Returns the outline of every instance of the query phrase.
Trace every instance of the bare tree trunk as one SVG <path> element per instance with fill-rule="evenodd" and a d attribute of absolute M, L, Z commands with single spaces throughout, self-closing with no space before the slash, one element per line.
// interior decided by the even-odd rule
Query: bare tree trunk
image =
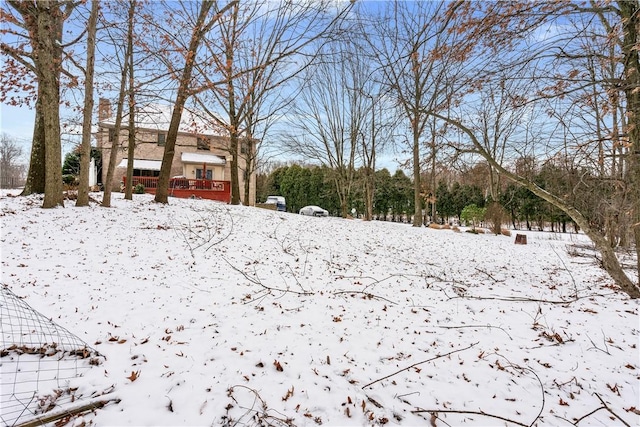
<path fill-rule="evenodd" d="M 414 216 L 412 225 L 415 227 L 422 227 L 422 199 L 421 176 L 420 172 L 421 170 L 419 142 L 419 131 L 413 131 L 413 147 L 412 152 L 413 174 L 414 198 Z"/>
<path fill-rule="evenodd" d="M 20 195 L 27 196 L 31 194 L 40 194 L 44 193 L 45 181 L 45 172 L 44 163 L 45 165 L 44 123 L 42 109 L 42 97 L 38 96 L 35 107 L 35 111 L 34 130 L 33 134 L 29 168 L 24 188 Z"/>
<path fill-rule="evenodd" d="M 126 85 L 128 70 L 127 64 L 129 63 L 128 57 L 133 53 L 130 51 L 128 46 L 125 52 L 124 65 L 122 69 L 117 108 L 114 132 L 114 139 L 111 144 L 110 159 L 108 166 L 107 175 L 103 194 L 102 207 L 111 207 L 111 201 L 112 185 L 116 166 L 117 152 L 120 146 L 120 134 L 122 122 L 123 108 L 124 101 L 126 90 Z M 129 129 L 130 133 L 134 131 L 133 129 Z"/>
<path fill-rule="evenodd" d="M 239 132 L 239 122 L 235 104 L 235 94 L 234 81 L 230 79 L 227 83 L 227 94 L 229 122 L 230 142 L 231 166 L 230 164 L 231 176 L 231 205 L 240 205 L 239 169 L 238 161 L 239 153 L 238 147 L 239 139 L 238 130 Z M 229 50 L 226 52 L 228 65 L 233 63 L 233 47 L 229 45 Z M 237 14 L 237 7 L 235 12 Z"/>
<path fill-rule="evenodd" d="M 76 207 L 83 207 L 89 205 L 89 171 L 91 156 L 91 127 L 94 101 L 93 90 L 95 55 L 97 20 L 100 7 L 99 0 L 93 0 L 91 12 L 87 28 L 87 54 L 85 76 L 85 97 L 83 119 L 82 141 L 80 159 L 80 169 L 78 193 L 76 203 Z"/>
<path fill-rule="evenodd" d="M 36 116 L 34 128 L 34 137 L 28 179 L 22 195 L 44 192 L 43 209 L 64 205 L 61 165 L 61 145 L 59 107 L 60 95 L 60 77 L 62 70 L 62 32 L 64 22 L 76 5 L 75 3 L 52 0 L 44 0 L 37 2 L 28 2 L 12 0 L 4 2 L 19 13 L 23 21 L 17 24 L 25 29 L 32 52 L 28 53 L 22 48 L 8 48 L 4 43 L 1 50 L 11 56 L 36 75 L 38 98 L 36 104 Z"/>
<path fill-rule="evenodd" d="M 244 202 L 243 202 L 245 206 L 250 206 L 251 177 L 255 169 L 256 155 L 254 148 L 253 136 L 249 132 L 247 135 L 247 140 L 245 158 L 244 183 Z"/>
<path fill-rule="evenodd" d="M 38 34 L 34 54 L 38 78 L 39 93 L 42 97 L 42 107 L 44 119 L 45 165 L 45 174 L 46 178 L 43 208 L 51 208 L 64 205 L 61 164 L 62 165 L 59 109 L 60 101 L 60 83 L 62 51 L 61 45 L 63 14 L 57 2 L 43 0 L 37 7 L 37 28 Z"/>
<path fill-rule="evenodd" d="M 224 13 L 238 3 L 234 0 L 221 9 L 207 24 L 206 19 L 215 2 L 211 0 L 203 0 L 200 12 L 195 24 L 188 49 L 185 56 L 185 65 L 179 81 L 176 100 L 174 104 L 172 115 L 166 139 L 165 146 L 155 199 L 154 200 L 159 203 L 168 203 L 168 194 L 171 169 L 175 152 L 175 147 L 183 109 L 186 102 L 190 94 L 189 90 L 197 51 L 199 46 L 205 35 Z M 233 171 L 234 163 L 232 159 L 232 197 L 239 198 L 237 183 L 237 163 L 235 166 L 235 175 Z M 234 174 L 236 181 L 236 190 L 233 189 L 233 178 Z M 237 151 L 237 137 L 235 142 Z"/>
<path fill-rule="evenodd" d="M 128 67 L 129 90 L 128 92 L 129 100 L 128 104 L 129 110 L 128 129 L 129 127 L 128 140 L 127 167 L 125 189 L 125 199 L 132 200 L 134 154 L 135 152 L 135 92 L 133 58 L 133 29 L 136 1 L 131 0 L 129 9 L 127 43 L 127 48 L 130 53 L 128 57 L 127 67 Z"/>
<path fill-rule="evenodd" d="M 628 183 L 632 202 L 631 217 L 631 225 L 634 237 L 636 249 L 639 280 L 638 287 L 640 287 L 640 90 L 640 59 L 638 51 L 638 33 L 640 26 L 640 6 L 638 1 L 618 1 L 618 7 L 620 11 L 623 28 L 623 41 L 622 46 L 625 82 L 624 90 L 627 102 L 627 131 L 630 144 L 627 163 Z"/>

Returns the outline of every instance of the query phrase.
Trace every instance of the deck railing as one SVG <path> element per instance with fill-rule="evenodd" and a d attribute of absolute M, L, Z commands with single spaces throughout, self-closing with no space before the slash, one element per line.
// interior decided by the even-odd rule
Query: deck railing
<path fill-rule="evenodd" d="M 226 181 L 199 179 L 191 179 L 180 177 L 175 177 L 170 179 L 169 186 L 169 195 L 182 198 L 195 197 L 206 199 L 222 201 L 228 203 L 230 202 L 230 182 Z M 152 177 L 134 176 L 132 179 L 132 184 L 134 188 L 140 184 L 144 187 L 146 193 L 155 194 L 158 183 L 158 177 Z M 126 183 L 126 177 L 123 177 L 123 187 Z"/>

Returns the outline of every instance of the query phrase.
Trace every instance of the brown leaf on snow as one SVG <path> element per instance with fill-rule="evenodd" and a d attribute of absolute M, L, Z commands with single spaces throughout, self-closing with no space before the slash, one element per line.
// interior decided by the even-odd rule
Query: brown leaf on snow
<path fill-rule="evenodd" d="M 561 397 L 559 400 L 559 405 L 564 406 L 569 406 L 568 402 L 564 401 Z"/>
<path fill-rule="evenodd" d="M 140 371 L 132 371 L 130 376 L 126 377 L 132 382 L 133 382 L 139 377 L 140 373 Z"/>
<path fill-rule="evenodd" d="M 615 393 L 619 396 L 620 396 L 619 388 L 618 387 L 617 383 L 612 386 L 611 385 L 607 383 L 606 385 L 611 391 Z"/>
<path fill-rule="evenodd" d="M 435 413 L 431 413 L 430 422 L 430 426 L 433 427 L 437 427 L 436 421 L 437 419 L 437 417 Z"/>
<path fill-rule="evenodd" d="M 274 363 L 273 363 L 277 371 L 282 372 L 283 370 L 283 368 L 278 360 L 274 360 Z"/>
<path fill-rule="evenodd" d="M 286 394 L 282 399 L 283 401 L 287 401 L 289 398 L 293 396 L 294 390 L 294 386 L 292 386 L 291 389 L 288 389 Z"/>
<path fill-rule="evenodd" d="M 633 407 L 631 407 L 627 409 L 623 409 L 627 412 L 631 412 L 637 415 L 640 415 L 640 410 L 639 410 L 632 406 Z"/>

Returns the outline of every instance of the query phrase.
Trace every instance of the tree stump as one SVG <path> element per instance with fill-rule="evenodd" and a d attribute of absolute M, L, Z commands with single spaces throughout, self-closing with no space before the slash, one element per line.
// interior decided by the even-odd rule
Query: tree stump
<path fill-rule="evenodd" d="M 515 244 L 519 244 L 526 245 L 527 243 L 527 236 L 523 234 L 516 234 L 515 243 Z"/>

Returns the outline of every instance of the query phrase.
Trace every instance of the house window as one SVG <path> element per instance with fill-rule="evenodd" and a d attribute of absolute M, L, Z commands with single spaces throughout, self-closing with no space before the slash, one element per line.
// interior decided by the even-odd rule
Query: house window
<path fill-rule="evenodd" d="M 115 139 L 115 129 L 111 128 L 109 129 L 108 130 L 108 140 L 109 142 L 113 142 Z"/>
<path fill-rule="evenodd" d="M 199 137 L 197 139 L 197 149 L 199 150 L 203 150 L 210 151 L 210 142 L 209 138 Z"/>
<path fill-rule="evenodd" d="M 203 169 L 196 169 L 196 179 L 203 179 L 212 180 L 213 178 L 213 172 L 211 169 L 207 169 L 206 172 L 206 178 L 205 178 L 203 173 Z"/>
<path fill-rule="evenodd" d="M 148 177 L 159 177 L 159 175 L 160 171 L 152 170 L 138 169 L 134 169 L 133 174 L 133 176 Z"/>
<path fill-rule="evenodd" d="M 245 154 L 249 153 L 249 144 L 247 140 L 246 139 L 241 142 L 241 148 L 240 146 L 241 152 L 241 154 Z"/>
<path fill-rule="evenodd" d="M 164 146 L 166 141 L 166 134 L 162 133 L 158 133 L 157 138 L 157 145 L 160 146 Z"/>

